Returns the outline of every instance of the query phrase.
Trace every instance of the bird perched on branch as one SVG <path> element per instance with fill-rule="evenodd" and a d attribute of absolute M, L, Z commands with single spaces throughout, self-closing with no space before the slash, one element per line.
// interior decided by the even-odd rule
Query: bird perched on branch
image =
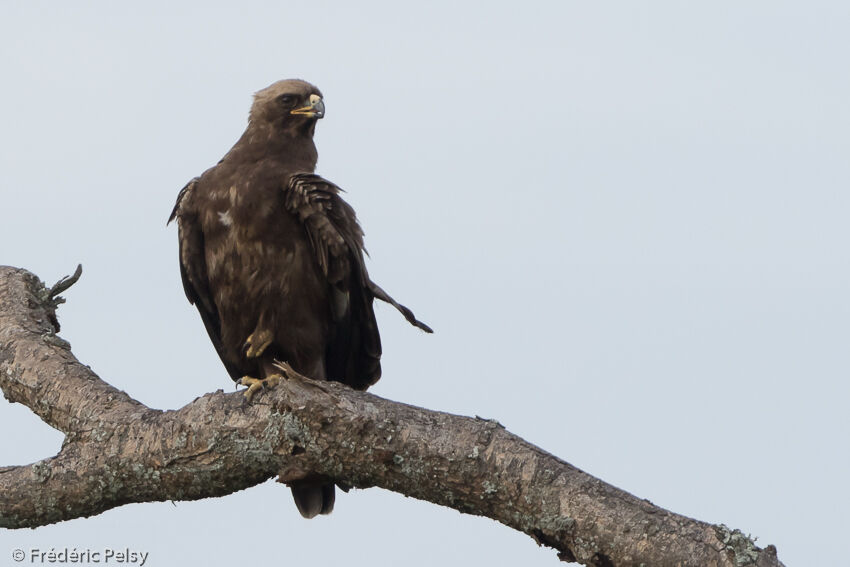
<path fill-rule="evenodd" d="M 411 324 L 429 333 L 431 329 L 369 279 L 364 260 L 363 234 L 352 208 L 340 197 L 340 188 L 314 173 L 318 155 L 313 139 L 316 123 L 326 113 L 322 95 L 315 86 L 300 80 L 282 80 L 256 93 L 250 112 L 248 126 L 243 135 L 217 165 L 190 181 L 180 192 L 168 222 L 178 220 L 180 272 L 188 300 L 197 307 L 212 342 L 228 373 L 237 383 L 248 386 L 245 395 L 249 400 L 258 390 L 276 385 L 284 376 L 280 370 L 288 365 L 296 372 L 314 379 L 338 381 L 357 389 L 366 389 L 380 378 L 381 343 L 373 307 L 374 298 L 393 304 Z M 296 504 L 304 518 L 330 513 L 334 502 L 334 484 L 325 479 L 309 479 L 290 484 Z"/>

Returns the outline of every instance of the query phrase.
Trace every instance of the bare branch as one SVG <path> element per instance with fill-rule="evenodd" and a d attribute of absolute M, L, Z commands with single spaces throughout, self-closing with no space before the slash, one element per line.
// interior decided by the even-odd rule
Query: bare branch
<path fill-rule="evenodd" d="M 505 430 L 498 422 L 432 411 L 387 400 L 331 382 L 317 382 L 295 375 L 247 405 L 240 393 L 214 392 L 175 411 L 152 410 L 102 381 L 75 359 L 50 322 L 55 304 L 46 301 L 45 286 L 28 271 L 0 267 L 0 384 L 7 399 L 25 404 L 49 424 L 67 433 L 66 441 L 58 456 L 26 466 L 0 468 L 0 528 L 34 527 L 72 518 L 89 516 L 126 503 L 194 499 L 228 494 L 277 476 L 282 483 L 318 473 L 344 486 L 363 488 L 377 486 L 471 514 L 487 516 L 531 536 L 536 542 L 556 548 L 561 559 L 599 566 L 651 565 L 780 566 L 774 547 L 760 549 L 740 532 L 679 516 L 604 483 Z"/>
<path fill-rule="evenodd" d="M 56 304 L 64 303 L 64 299 L 59 298 L 59 294 L 62 293 L 68 289 L 78 281 L 82 274 L 82 265 L 79 263 L 74 273 L 70 276 L 66 276 L 60 279 L 57 283 L 52 286 L 48 292 L 48 297 Z"/>

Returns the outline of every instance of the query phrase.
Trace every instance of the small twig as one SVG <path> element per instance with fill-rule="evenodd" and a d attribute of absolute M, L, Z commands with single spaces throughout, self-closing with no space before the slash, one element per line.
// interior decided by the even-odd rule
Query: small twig
<path fill-rule="evenodd" d="M 281 370 L 286 378 L 290 379 L 294 378 L 298 379 L 304 383 L 325 392 L 331 391 L 324 385 L 322 381 L 307 377 L 295 371 L 289 363 L 284 361 L 275 360 L 274 365 L 277 369 Z"/>

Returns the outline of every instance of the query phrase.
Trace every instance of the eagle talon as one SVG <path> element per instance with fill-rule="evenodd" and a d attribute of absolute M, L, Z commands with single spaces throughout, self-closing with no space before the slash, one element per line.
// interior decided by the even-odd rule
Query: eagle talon
<path fill-rule="evenodd" d="M 247 390 L 244 392 L 244 396 L 249 403 L 258 390 L 270 389 L 278 385 L 283 377 L 283 375 L 275 374 L 262 379 L 255 378 L 248 376 L 244 376 L 239 380 L 238 384 L 248 386 Z"/>
<path fill-rule="evenodd" d="M 246 357 L 250 359 L 260 357 L 273 340 L 273 334 L 264 328 L 262 331 L 256 331 L 250 335 L 245 341 L 246 353 Z"/>

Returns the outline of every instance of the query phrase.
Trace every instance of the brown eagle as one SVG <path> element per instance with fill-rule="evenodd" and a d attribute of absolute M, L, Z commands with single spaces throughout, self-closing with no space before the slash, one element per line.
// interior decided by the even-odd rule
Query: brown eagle
<path fill-rule="evenodd" d="M 237 383 L 249 386 L 244 395 L 250 400 L 257 390 L 278 383 L 282 375 L 275 362 L 287 362 L 294 371 L 314 379 L 338 381 L 357 389 L 366 389 L 380 378 L 381 343 L 373 307 L 374 298 L 393 304 L 410 323 L 429 333 L 431 329 L 369 279 L 364 260 L 363 234 L 352 208 L 340 197 L 340 188 L 314 173 L 318 153 L 312 139 L 317 121 L 325 115 L 322 93 L 314 86 L 301 80 L 282 80 L 256 93 L 250 112 L 248 128 L 219 163 L 188 183 L 180 192 L 168 222 L 178 219 L 180 272 L 188 300 L 197 307 L 210 338 L 228 373 Z M 335 485 L 318 479 L 302 481 L 291 486 L 296 505 L 305 518 L 332 512 Z"/>

